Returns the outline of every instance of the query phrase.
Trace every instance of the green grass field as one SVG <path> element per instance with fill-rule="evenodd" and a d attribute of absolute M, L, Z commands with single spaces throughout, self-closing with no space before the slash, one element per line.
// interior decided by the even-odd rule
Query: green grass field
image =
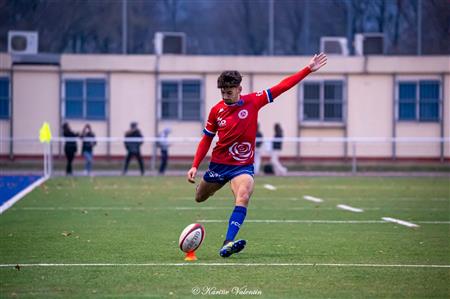
<path fill-rule="evenodd" d="M 187 183 L 184 178 L 119 177 L 115 178 L 57 178 L 48 181 L 28 195 L 0 217 L 0 298 L 82 298 L 93 297 L 140 298 L 144 297 L 165 298 L 237 297 L 270 298 L 450 298 L 450 189 L 449 178 L 257 178 L 246 221 L 238 237 L 247 239 L 249 245 L 243 252 L 224 260 L 217 253 L 226 232 L 228 218 L 234 204 L 228 184 L 205 203 L 198 204 L 193 201 L 194 186 Z M 206 239 L 197 253 L 199 260 L 186 265 L 177 244 L 179 235 L 185 225 L 205 219 Z M 381 217 L 390 217 L 412 222 L 420 226 L 416 228 L 381 221 Z M 337 209 L 339 203 L 365 210 L 359 213 Z M 302 199 L 306 195 L 322 198 L 322 204 Z M 264 188 L 265 183 L 277 187 L 275 191 Z M 20 270 L 10 265 L 20 264 Z"/>

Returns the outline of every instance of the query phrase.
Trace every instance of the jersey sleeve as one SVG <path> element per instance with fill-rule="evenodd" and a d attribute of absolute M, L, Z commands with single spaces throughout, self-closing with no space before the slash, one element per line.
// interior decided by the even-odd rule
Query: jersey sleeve
<path fill-rule="evenodd" d="M 217 126 L 215 108 L 212 108 L 210 111 L 208 118 L 208 119 L 203 130 L 203 133 L 208 136 L 210 137 L 214 137 L 217 131 Z"/>
<path fill-rule="evenodd" d="M 285 78 L 279 83 L 268 90 L 270 95 L 271 95 L 272 100 L 276 98 L 283 93 L 290 89 L 296 85 L 307 76 L 311 73 L 311 69 L 307 66 L 303 68 L 303 69 L 296 73 L 290 76 Z"/>
<path fill-rule="evenodd" d="M 254 93 L 250 94 L 258 110 L 265 106 L 265 105 L 273 102 L 273 98 L 270 89 L 266 89 L 259 92 Z"/>

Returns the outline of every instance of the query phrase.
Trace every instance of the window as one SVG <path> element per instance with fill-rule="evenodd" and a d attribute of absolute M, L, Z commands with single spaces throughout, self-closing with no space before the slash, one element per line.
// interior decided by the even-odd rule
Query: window
<path fill-rule="evenodd" d="M 0 119 L 8 119 L 10 116 L 10 83 L 9 78 L 5 77 L 0 77 Z"/>
<path fill-rule="evenodd" d="M 161 119 L 170 120 L 179 120 L 194 121 L 201 120 L 202 101 L 201 100 L 201 82 L 198 80 L 183 80 L 179 81 L 161 81 L 161 89 L 160 112 Z"/>
<path fill-rule="evenodd" d="M 65 99 L 65 118 L 86 119 L 100 119 L 102 120 L 106 118 L 106 105 L 107 101 L 106 96 L 106 81 L 103 79 L 69 79 L 64 81 Z"/>
<path fill-rule="evenodd" d="M 439 121 L 440 109 L 441 102 L 440 97 L 440 82 L 431 80 L 422 80 L 420 81 L 404 81 L 398 82 L 398 120 L 405 121 Z"/>
<path fill-rule="evenodd" d="M 303 101 L 301 105 L 302 109 L 302 120 L 307 121 L 343 121 L 343 102 L 344 104 L 343 95 L 343 81 L 333 81 L 312 82 L 305 82 L 303 85 Z"/>

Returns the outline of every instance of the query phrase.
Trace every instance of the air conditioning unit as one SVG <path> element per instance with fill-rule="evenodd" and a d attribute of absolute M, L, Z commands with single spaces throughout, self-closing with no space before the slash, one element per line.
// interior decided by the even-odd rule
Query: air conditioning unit
<path fill-rule="evenodd" d="M 327 54 L 332 55 L 339 55 L 348 56 L 349 52 L 347 44 L 347 38 L 343 37 L 321 37 L 320 42 L 320 51 Z"/>
<path fill-rule="evenodd" d="M 30 31 L 8 31 L 8 52 L 12 54 L 38 54 L 38 32 Z"/>
<path fill-rule="evenodd" d="M 358 55 L 382 55 L 385 53 L 384 48 L 384 33 L 361 33 L 359 34 L 355 34 L 354 40 L 355 54 Z"/>
<path fill-rule="evenodd" d="M 170 54 L 185 54 L 186 50 L 186 46 L 185 43 L 186 37 L 185 33 L 181 32 L 156 32 L 154 38 L 155 54 L 159 55 Z"/>

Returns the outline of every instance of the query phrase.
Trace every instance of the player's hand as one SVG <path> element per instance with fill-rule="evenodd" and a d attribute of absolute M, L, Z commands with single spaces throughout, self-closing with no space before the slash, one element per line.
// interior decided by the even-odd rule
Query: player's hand
<path fill-rule="evenodd" d="M 187 175 L 187 179 L 189 182 L 194 184 L 195 182 L 195 177 L 197 173 L 197 169 L 196 167 L 192 167 L 188 172 Z"/>
<path fill-rule="evenodd" d="M 327 56 L 323 53 L 318 54 L 320 55 L 315 54 L 313 58 L 311 60 L 308 65 L 312 72 L 314 72 L 318 70 L 322 67 L 327 63 Z"/>

